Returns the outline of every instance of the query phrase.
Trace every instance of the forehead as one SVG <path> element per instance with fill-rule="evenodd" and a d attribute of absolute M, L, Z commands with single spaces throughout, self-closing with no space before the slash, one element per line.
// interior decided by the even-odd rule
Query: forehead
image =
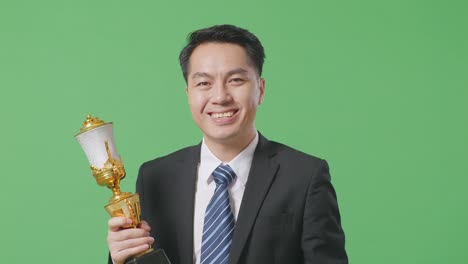
<path fill-rule="evenodd" d="M 188 76 L 196 72 L 205 72 L 211 74 L 219 74 L 231 71 L 237 68 L 242 68 L 248 71 L 254 71 L 252 64 L 244 48 L 240 45 L 229 43 L 221 43 L 212 42 L 199 45 L 192 53 L 189 59 Z"/>

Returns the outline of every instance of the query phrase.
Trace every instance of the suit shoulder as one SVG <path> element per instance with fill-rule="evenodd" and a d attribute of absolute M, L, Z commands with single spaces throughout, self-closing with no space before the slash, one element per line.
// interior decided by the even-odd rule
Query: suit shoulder
<path fill-rule="evenodd" d="M 293 181 L 306 185 L 303 186 L 311 186 L 305 182 L 326 181 L 330 181 L 329 165 L 328 165 L 327 161 L 316 156 L 308 154 L 296 149 L 280 143 L 272 142 L 274 156 L 272 158 L 280 167 L 281 174 L 289 180 L 294 179 Z"/>
<path fill-rule="evenodd" d="M 284 160 L 289 162 L 298 163 L 305 163 L 313 165 L 317 165 L 326 161 L 323 159 L 313 155 L 304 152 L 294 148 L 278 142 L 272 141 L 270 141 L 271 146 L 276 154 L 277 158 L 280 160 Z"/>
<path fill-rule="evenodd" d="M 200 147 L 200 145 L 193 145 L 195 146 L 191 146 L 183 148 L 171 153 L 164 156 L 159 157 L 149 161 L 144 162 L 141 166 L 142 168 L 145 167 L 153 167 L 166 164 L 169 163 L 173 163 L 174 161 L 187 159 L 185 158 L 189 157 L 193 157 L 193 155 L 199 151 Z"/>

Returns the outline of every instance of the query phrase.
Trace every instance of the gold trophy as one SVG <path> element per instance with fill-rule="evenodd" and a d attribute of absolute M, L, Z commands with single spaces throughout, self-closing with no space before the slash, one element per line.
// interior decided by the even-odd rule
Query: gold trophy
<path fill-rule="evenodd" d="M 79 132 L 75 137 L 85 153 L 91 166 L 92 173 L 99 185 L 107 187 L 112 190 L 113 194 L 105 208 L 111 217 L 123 216 L 132 219 L 132 224 L 124 228 L 136 228 L 140 222 L 140 206 L 139 195 L 126 192 L 121 192 L 119 185 L 121 179 L 125 178 L 125 172 L 123 164 L 117 151 L 114 143 L 113 128 L 112 122 L 107 123 L 95 117 L 88 115 Z M 142 253 L 127 260 L 125 264 L 171 264 L 163 249 L 155 249 L 151 248 Z"/>

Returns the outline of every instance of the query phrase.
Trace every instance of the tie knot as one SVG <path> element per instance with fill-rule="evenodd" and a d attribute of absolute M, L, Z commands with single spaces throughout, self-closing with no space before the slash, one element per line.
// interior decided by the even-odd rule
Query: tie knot
<path fill-rule="evenodd" d="M 215 182 L 217 186 L 220 185 L 224 184 L 224 185 L 228 186 L 236 176 L 235 172 L 232 169 L 229 165 L 221 165 L 216 168 L 212 174 Z"/>

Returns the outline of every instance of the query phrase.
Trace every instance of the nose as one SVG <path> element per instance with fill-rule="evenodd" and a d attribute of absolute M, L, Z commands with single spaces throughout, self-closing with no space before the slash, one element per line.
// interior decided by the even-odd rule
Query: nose
<path fill-rule="evenodd" d="M 220 104 L 223 105 L 229 103 L 232 99 L 232 97 L 227 87 L 222 83 L 218 83 L 213 87 L 212 92 L 212 97 L 211 95 L 212 100 L 212 103 L 216 104 Z"/>

